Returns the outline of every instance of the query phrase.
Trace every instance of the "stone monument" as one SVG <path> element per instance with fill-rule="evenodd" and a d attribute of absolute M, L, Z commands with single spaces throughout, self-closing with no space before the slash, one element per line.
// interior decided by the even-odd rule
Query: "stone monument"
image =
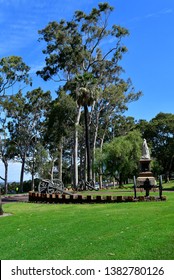
<path fill-rule="evenodd" d="M 153 187 L 156 185 L 156 181 L 150 169 L 150 163 L 151 161 L 149 149 L 147 144 L 146 139 L 144 139 L 142 147 L 142 155 L 139 162 L 140 164 L 140 171 L 139 175 L 137 179 L 137 187 L 143 187 L 147 185 L 147 178 L 149 183 L 149 184 L 152 188 Z"/>

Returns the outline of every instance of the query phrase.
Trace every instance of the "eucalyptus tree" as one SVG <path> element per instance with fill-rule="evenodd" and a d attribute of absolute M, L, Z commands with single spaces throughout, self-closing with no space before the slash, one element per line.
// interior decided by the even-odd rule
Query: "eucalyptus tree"
<path fill-rule="evenodd" d="M 66 95 L 65 91 L 61 87 L 57 92 L 58 96 L 50 105 L 50 107 L 46 115 L 45 123 L 44 128 L 45 126 L 44 133 L 44 140 L 49 151 L 52 164 L 51 170 L 50 174 L 52 179 L 53 177 L 54 162 L 58 161 L 58 167 L 59 179 L 62 180 L 62 158 L 64 146 L 67 141 L 71 141 L 71 136 L 74 130 L 75 125 L 76 105 L 75 101 L 70 95 Z M 69 150 L 72 151 L 72 144 L 70 144 Z"/>
<path fill-rule="evenodd" d="M 109 139 L 111 139 L 118 136 L 123 136 L 127 134 L 129 132 L 137 128 L 137 123 L 133 116 L 129 116 L 119 115 L 115 115 L 110 124 L 109 129 Z"/>
<path fill-rule="evenodd" d="M 31 79 L 29 76 L 29 72 L 30 68 L 24 63 L 21 57 L 17 56 L 9 56 L 0 59 L 0 97 L 2 97 L 6 95 L 8 90 L 13 87 L 16 83 L 23 83 L 32 85 L 31 84 Z"/>
<path fill-rule="evenodd" d="M 15 154 L 15 147 L 11 141 L 10 140 L 7 131 L 7 124 L 5 116 L 3 119 L 1 119 L 0 139 L 0 158 L 4 166 L 4 175 L 0 175 L 0 179 L 4 181 L 4 187 L 5 193 L 8 193 L 8 165 L 10 160 L 14 158 Z"/>
<path fill-rule="evenodd" d="M 30 150 L 30 155 L 26 158 L 25 167 L 25 172 L 30 173 L 31 175 L 31 190 L 34 191 L 34 186 L 35 188 L 34 181 L 36 174 L 37 176 L 42 178 L 44 173 L 45 167 L 48 161 L 48 152 L 40 142 L 37 142 Z"/>
<path fill-rule="evenodd" d="M 17 152 L 22 163 L 21 168 L 20 182 L 21 192 L 23 189 L 23 182 L 24 172 L 26 157 L 31 155 L 33 152 L 34 146 L 36 146 L 40 140 L 41 135 L 42 131 L 42 125 L 45 117 L 44 116 L 47 109 L 49 105 L 51 99 L 49 91 L 45 92 L 40 88 L 38 88 L 31 91 L 28 91 L 25 96 L 20 90 L 17 94 L 4 99 L 3 106 L 7 111 L 9 120 L 8 124 L 8 128 L 11 142 L 16 146 Z"/>
<path fill-rule="evenodd" d="M 110 131 L 113 127 L 119 124 L 122 117 L 123 120 L 125 118 L 121 115 L 126 111 L 129 102 L 137 100 L 141 94 L 141 92 L 135 93 L 133 91 L 130 83 L 120 80 L 116 86 L 115 84 L 109 85 L 103 89 L 97 100 L 92 108 L 91 113 L 91 124 L 94 128 L 93 147 L 100 146 L 101 150 L 103 145 L 105 137 L 109 129 Z M 121 131 L 117 134 L 117 135 L 121 135 Z M 130 92 L 126 95 L 127 90 Z M 98 142 L 96 141 L 98 137 Z"/>
<path fill-rule="evenodd" d="M 98 99 L 98 94 L 107 88 L 111 87 L 112 85 L 121 87 L 123 84 L 123 80 L 118 77 L 122 73 L 122 69 L 118 63 L 122 59 L 122 55 L 128 50 L 122 43 L 122 39 L 129 34 L 127 29 L 115 24 L 109 29 L 108 24 L 109 17 L 114 8 L 107 3 L 100 3 L 97 8 L 93 8 L 89 14 L 84 13 L 83 11 L 76 11 L 71 21 L 61 20 L 58 22 L 51 22 L 43 29 L 38 32 L 41 36 L 40 40 L 44 40 L 46 47 L 43 51 L 46 56 L 45 61 L 45 65 L 42 70 L 37 72 L 45 81 L 52 79 L 58 82 L 64 83 L 66 91 L 73 96 L 76 101 L 77 110 L 75 131 L 74 138 L 74 155 L 75 169 L 76 169 L 74 182 L 76 185 L 78 181 L 77 166 L 78 128 L 82 108 L 84 108 L 85 116 L 89 115 L 87 109 L 103 98 Z M 87 117 L 86 120 L 86 145 L 88 157 L 88 178 L 90 175 L 90 169 L 89 142 L 87 129 L 91 128 L 87 124 Z M 123 94 L 129 88 L 127 87 L 123 87 Z M 129 98 L 135 99 L 133 95 Z M 112 40 L 112 45 L 108 44 Z M 126 81 L 124 85 L 128 85 Z M 116 89 L 115 94 L 118 93 Z"/>

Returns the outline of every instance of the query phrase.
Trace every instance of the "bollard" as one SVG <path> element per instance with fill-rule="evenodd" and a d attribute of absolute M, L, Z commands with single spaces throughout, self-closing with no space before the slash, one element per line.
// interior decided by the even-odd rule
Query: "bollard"
<path fill-rule="evenodd" d="M 160 175 L 159 178 L 159 196 L 161 200 L 162 197 L 162 175 Z"/>
<path fill-rule="evenodd" d="M 137 188 L 136 183 L 136 179 L 134 175 L 133 179 L 134 185 L 134 198 L 136 198 L 136 186 Z"/>

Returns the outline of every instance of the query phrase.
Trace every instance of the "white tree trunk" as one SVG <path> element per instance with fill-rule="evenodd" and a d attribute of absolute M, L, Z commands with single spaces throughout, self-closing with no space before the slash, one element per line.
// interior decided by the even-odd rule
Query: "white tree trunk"
<path fill-rule="evenodd" d="M 63 181 L 62 180 L 62 154 L 63 150 L 62 145 L 60 145 L 59 150 L 59 180 Z"/>
<path fill-rule="evenodd" d="M 98 112 L 96 120 L 95 130 L 94 134 L 93 145 L 93 150 L 92 161 L 92 165 L 94 166 L 95 161 L 95 157 L 96 145 L 98 133 L 99 125 L 99 116 L 100 112 Z M 92 178 L 95 183 L 96 180 L 96 175 L 94 169 L 94 167 L 92 170 L 93 174 L 92 172 Z"/>
<path fill-rule="evenodd" d="M 81 107 L 78 107 L 77 110 L 77 116 L 75 125 L 74 140 L 74 181 L 73 179 L 74 183 L 74 187 L 76 187 L 78 184 L 78 126 L 80 121 L 81 111 Z"/>

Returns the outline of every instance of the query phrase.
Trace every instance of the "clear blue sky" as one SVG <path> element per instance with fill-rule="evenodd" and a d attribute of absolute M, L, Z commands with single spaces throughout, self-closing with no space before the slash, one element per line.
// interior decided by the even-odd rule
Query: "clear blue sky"
<path fill-rule="evenodd" d="M 166 112 L 174 113 L 173 81 L 174 49 L 174 36 L 173 32 L 174 20 L 174 0 L 115 0 L 105 1 L 87 0 L 85 1 L 75 0 L 0 0 L 0 57 L 15 55 L 21 56 L 26 63 L 31 67 L 31 73 L 34 80 L 33 87 L 35 88 L 40 86 L 45 90 L 50 89 L 53 93 L 59 84 L 44 82 L 34 73 L 44 65 L 44 57 L 42 53 L 43 45 L 38 42 L 38 30 L 43 28 L 51 21 L 63 19 L 71 19 L 75 10 L 83 10 L 87 13 L 100 2 L 107 2 L 115 8 L 110 18 L 110 24 L 119 24 L 127 28 L 130 32 L 130 36 L 126 39 L 125 43 L 128 48 L 128 52 L 123 58 L 122 65 L 126 72 L 126 76 L 131 78 L 134 86 L 137 91 L 141 90 L 144 96 L 138 101 L 129 105 L 129 109 L 126 114 L 135 117 L 136 120 L 141 119 L 151 120 L 159 112 Z M 9 177 L 19 178 L 16 168 L 11 168 L 13 174 Z"/>
<path fill-rule="evenodd" d="M 115 8 L 110 18 L 110 24 L 119 24 L 129 29 L 131 35 L 126 39 L 125 43 L 129 50 L 122 61 L 122 65 L 126 72 L 126 76 L 131 78 L 136 90 L 141 90 L 144 96 L 137 102 L 133 103 L 129 106 L 129 110 L 126 114 L 135 117 L 135 119 L 144 119 L 149 120 L 161 111 L 174 113 L 173 99 L 173 93 L 174 37 L 173 31 L 174 21 L 174 0 L 111 0 L 107 2 Z M 83 10 L 87 13 L 101 1 L 91 0 L 84 1 L 70 0 L 0 0 L 0 57 L 15 55 L 21 56 L 26 63 L 31 67 L 31 71 L 34 81 L 34 88 L 41 86 L 44 90 L 51 89 L 52 93 L 59 85 L 44 82 L 34 74 L 36 70 L 42 67 L 44 62 L 44 57 L 42 53 L 43 45 L 38 42 L 38 30 L 44 28 L 49 22 L 54 20 L 58 21 L 62 18 L 71 19 L 75 10 Z"/>

